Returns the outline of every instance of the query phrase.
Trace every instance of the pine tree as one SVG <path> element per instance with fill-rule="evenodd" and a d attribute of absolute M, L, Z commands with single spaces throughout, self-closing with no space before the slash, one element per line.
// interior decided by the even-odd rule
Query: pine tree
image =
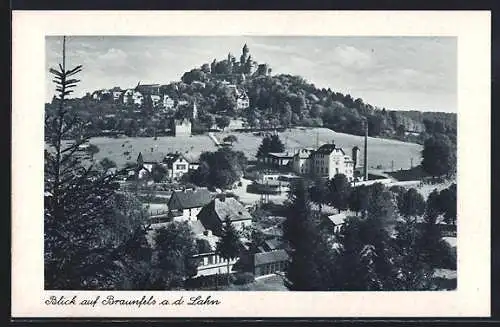
<path fill-rule="evenodd" d="M 117 203 L 115 175 L 97 168 L 87 153 L 80 151 L 80 146 L 89 140 L 85 133 L 87 124 L 71 111 L 66 104 L 67 98 L 79 81 L 75 76 L 81 71 L 82 65 L 68 70 L 65 64 L 65 38 L 63 38 L 63 51 L 62 62 L 57 69 L 51 68 L 50 71 L 54 76 L 57 97 L 55 110 L 47 110 L 45 121 L 45 141 L 47 145 L 44 168 L 45 178 L 44 225 L 45 289 L 114 289 L 123 287 L 126 269 L 120 261 L 126 251 L 127 241 L 141 235 L 130 230 L 113 230 L 112 223 L 116 218 L 117 211 L 122 212 Z M 144 231 L 143 223 L 134 226 L 138 231 Z"/>
<path fill-rule="evenodd" d="M 240 250 L 240 241 L 238 233 L 232 223 L 229 217 L 226 217 L 223 223 L 222 230 L 222 234 L 216 248 L 216 252 L 223 258 L 227 260 L 227 273 L 228 283 L 229 285 L 230 271 L 230 260 L 238 257 Z"/>
<path fill-rule="evenodd" d="M 257 158 L 262 158 L 266 156 L 270 152 L 271 146 L 271 142 L 270 138 L 266 136 L 267 137 L 264 137 L 261 144 L 258 149 L 257 154 Z"/>
<path fill-rule="evenodd" d="M 286 280 L 285 284 L 290 290 L 297 291 L 326 291 L 332 286 L 331 275 L 332 277 L 331 268 L 335 266 L 335 262 L 333 258 L 333 252 L 329 249 L 326 241 L 320 232 L 312 214 L 309 197 L 303 181 L 293 185 L 290 195 L 290 202 L 287 209 L 287 216 L 283 226 L 283 236 L 286 241 L 290 259 L 289 265 L 286 270 Z"/>

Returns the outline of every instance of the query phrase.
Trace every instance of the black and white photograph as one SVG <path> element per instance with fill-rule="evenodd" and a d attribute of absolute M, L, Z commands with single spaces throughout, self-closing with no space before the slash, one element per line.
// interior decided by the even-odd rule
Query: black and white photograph
<path fill-rule="evenodd" d="M 456 289 L 457 185 L 456 175 L 457 121 L 457 45 L 455 37 L 203 37 L 67 36 L 46 37 L 47 77 L 45 115 L 45 289 L 50 290 L 210 290 L 241 291 L 391 291 L 452 290 Z"/>
<path fill-rule="evenodd" d="M 481 317 L 490 315 L 490 130 L 490 30 L 488 13 L 454 12 L 201 12 L 21 12 L 13 16 L 13 126 L 12 313 L 19 317 L 202 317 Z"/>

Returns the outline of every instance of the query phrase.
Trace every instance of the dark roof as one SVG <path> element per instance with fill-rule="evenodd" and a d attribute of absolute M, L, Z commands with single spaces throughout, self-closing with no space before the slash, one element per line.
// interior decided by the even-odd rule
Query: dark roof
<path fill-rule="evenodd" d="M 174 210 L 195 208 L 204 206 L 212 200 L 212 196 L 207 189 L 196 189 L 195 191 L 191 190 L 177 191 L 173 192 L 168 204 L 170 210 Z"/>
<path fill-rule="evenodd" d="M 284 250 L 275 250 L 273 251 L 266 252 L 260 253 L 256 253 L 254 256 L 254 265 L 257 266 L 265 264 L 279 262 L 288 261 L 289 257 L 286 251 Z"/>
<path fill-rule="evenodd" d="M 270 250 L 274 250 L 279 249 L 281 245 L 282 245 L 280 241 L 279 241 L 275 238 L 267 240 L 264 243 Z"/>
<path fill-rule="evenodd" d="M 166 155 L 163 160 L 163 163 L 165 163 L 170 166 L 176 161 L 180 158 L 182 158 L 187 161 L 188 161 L 182 154 L 178 153 L 170 153 Z"/>
<path fill-rule="evenodd" d="M 268 157 L 283 158 L 285 158 L 289 159 L 293 158 L 294 154 L 292 153 L 286 152 L 283 152 L 279 153 L 268 153 Z"/>
<path fill-rule="evenodd" d="M 231 197 L 227 197 L 223 200 L 218 198 L 213 200 L 214 209 L 218 216 L 222 221 L 227 217 L 229 217 L 231 221 L 247 220 L 251 220 L 253 218 L 246 209 L 240 202 L 235 199 Z"/>
<path fill-rule="evenodd" d="M 338 148 L 334 145 L 336 144 L 324 144 L 315 152 L 321 154 L 326 154 L 328 155 L 337 150 L 341 151 L 343 155 L 344 154 L 345 155 L 344 151 L 340 148 Z"/>

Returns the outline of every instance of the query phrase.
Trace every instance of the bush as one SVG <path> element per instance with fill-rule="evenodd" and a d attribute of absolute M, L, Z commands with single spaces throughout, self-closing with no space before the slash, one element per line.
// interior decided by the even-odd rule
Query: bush
<path fill-rule="evenodd" d="M 211 290 L 218 289 L 224 286 L 228 286 L 227 274 L 220 274 L 206 276 L 202 276 L 195 278 L 187 279 L 184 286 L 188 290 L 195 290 L 204 289 Z M 233 274 L 231 274 L 229 283 L 234 282 L 234 278 L 235 278 Z"/>
<path fill-rule="evenodd" d="M 237 273 L 235 276 L 234 282 L 233 283 L 237 285 L 242 285 L 252 283 L 254 280 L 254 276 L 252 273 L 248 272 L 245 272 L 241 273 Z"/>

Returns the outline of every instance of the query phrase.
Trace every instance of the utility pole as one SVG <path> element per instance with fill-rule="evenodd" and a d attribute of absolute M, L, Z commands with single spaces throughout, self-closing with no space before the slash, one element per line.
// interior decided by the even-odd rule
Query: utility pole
<path fill-rule="evenodd" d="M 411 170 L 413 167 L 413 159 L 411 156 L 410 160 L 411 166 Z"/>
<path fill-rule="evenodd" d="M 391 172 L 394 172 L 394 160 L 392 160 L 391 163 Z"/>
<path fill-rule="evenodd" d="M 316 136 L 316 149 L 318 149 L 319 145 L 319 134 L 317 131 Z"/>

